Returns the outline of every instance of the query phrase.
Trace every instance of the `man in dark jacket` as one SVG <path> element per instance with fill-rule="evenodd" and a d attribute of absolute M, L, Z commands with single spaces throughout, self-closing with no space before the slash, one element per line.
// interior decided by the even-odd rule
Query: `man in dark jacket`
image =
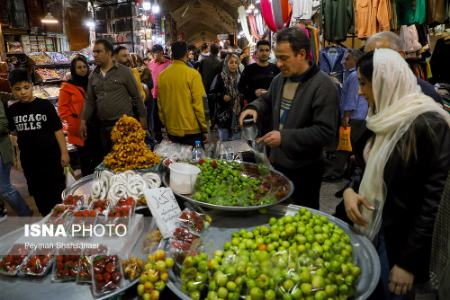
<path fill-rule="evenodd" d="M 208 96 L 208 106 L 210 114 L 211 121 L 214 117 L 215 111 L 215 104 L 212 97 L 209 96 L 212 82 L 214 78 L 221 70 L 222 62 L 218 59 L 219 47 L 217 44 L 211 44 L 210 49 L 210 53 L 209 57 L 203 59 L 200 63 L 198 71 L 199 71 L 202 77 L 204 88 Z"/>
<path fill-rule="evenodd" d="M 324 146 L 329 145 L 334 137 L 337 129 L 339 106 L 339 94 L 335 85 L 327 75 L 319 70 L 315 64 L 308 62 L 309 40 L 303 31 L 296 28 L 289 28 L 277 33 L 277 44 L 275 52 L 277 59 L 277 65 L 282 72 L 274 78 L 268 92 L 250 104 L 241 115 L 240 122 L 249 117 L 257 121 L 258 116 L 271 115 L 272 131 L 257 140 L 258 143 L 262 143 L 272 148 L 270 160 L 275 168 L 285 174 L 294 184 L 295 190 L 292 198 L 296 204 L 318 209 L 321 183 L 324 167 L 322 154 Z"/>
<path fill-rule="evenodd" d="M 398 52 L 405 58 L 405 53 L 402 48 L 402 44 L 399 36 L 392 32 L 387 31 L 375 34 L 368 39 L 363 52 L 369 52 L 379 48 L 388 48 Z M 430 83 L 417 77 L 417 83 L 421 88 L 423 93 L 428 96 L 434 99 L 438 103 L 442 104 L 443 102 L 441 97 Z"/>

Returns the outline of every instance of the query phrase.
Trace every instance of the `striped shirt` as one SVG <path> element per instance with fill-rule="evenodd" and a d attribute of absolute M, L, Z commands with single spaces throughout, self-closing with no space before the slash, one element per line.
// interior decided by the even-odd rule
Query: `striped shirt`
<path fill-rule="evenodd" d="M 296 91 L 299 84 L 299 82 L 294 82 L 289 79 L 287 79 L 285 83 L 284 83 L 282 96 L 280 110 L 280 117 L 279 130 L 282 130 L 287 120 L 290 109 L 292 106 Z"/>

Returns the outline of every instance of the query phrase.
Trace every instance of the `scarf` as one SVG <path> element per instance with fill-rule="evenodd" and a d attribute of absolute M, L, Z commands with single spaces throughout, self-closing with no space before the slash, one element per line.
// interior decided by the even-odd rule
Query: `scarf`
<path fill-rule="evenodd" d="M 241 104 L 241 98 L 240 94 L 238 90 L 238 84 L 240 76 L 239 71 L 237 71 L 234 74 L 229 71 L 228 64 L 228 60 L 225 60 L 223 69 L 221 73 L 222 78 L 224 83 L 224 87 L 225 95 L 229 95 L 232 99 L 230 102 L 231 110 L 231 132 L 235 133 L 240 131 L 239 118 L 242 109 Z"/>
<path fill-rule="evenodd" d="M 377 49 L 374 54 L 372 86 L 374 97 L 376 114 L 373 108 L 369 109 L 367 120 L 367 128 L 374 132 L 375 136 L 367 161 L 360 187 L 359 194 L 365 197 L 376 210 L 372 211 L 362 207 L 362 215 L 368 222 L 367 227 L 357 226 L 355 227 L 373 241 L 381 226 L 382 220 L 382 213 L 387 191 L 384 180 L 384 172 L 386 164 L 396 145 L 418 116 L 428 112 L 435 112 L 445 119 L 450 127 L 450 116 L 431 98 L 423 94 L 415 76 L 400 54 L 390 49 Z"/>

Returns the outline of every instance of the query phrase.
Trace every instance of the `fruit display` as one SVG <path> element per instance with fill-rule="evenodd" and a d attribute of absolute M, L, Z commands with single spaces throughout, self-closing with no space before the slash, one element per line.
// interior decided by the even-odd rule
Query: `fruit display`
<path fill-rule="evenodd" d="M 79 269 L 79 262 L 81 255 L 81 250 L 77 249 L 72 249 L 67 251 L 59 251 L 55 258 L 55 263 L 53 271 L 53 281 L 75 281 L 77 277 Z"/>
<path fill-rule="evenodd" d="M 158 164 L 160 160 L 159 156 L 153 153 L 144 142 L 146 133 L 139 122 L 135 118 L 124 115 L 116 123 L 111 133 L 111 139 L 113 143 L 112 151 L 105 157 L 104 162 L 105 166 L 116 172 L 137 169 L 145 169 L 153 167 Z"/>
<path fill-rule="evenodd" d="M 53 255 L 51 250 L 40 250 L 35 252 L 32 256 L 28 257 L 26 261 L 21 268 L 21 273 L 32 276 L 41 276 L 45 275 L 48 270 L 50 270 Z"/>
<path fill-rule="evenodd" d="M 6 256 L 0 258 L 0 273 L 11 276 L 15 276 L 17 273 L 21 264 L 23 263 L 29 252 L 29 251 L 24 244 L 16 244 L 11 247 Z"/>
<path fill-rule="evenodd" d="M 144 236 L 142 244 L 142 253 L 147 254 L 154 250 L 159 244 L 162 238 L 162 236 L 158 228 L 149 232 Z"/>
<path fill-rule="evenodd" d="M 97 173 L 97 179 L 92 183 L 91 190 L 91 197 L 94 199 L 109 199 L 114 206 L 118 200 L 130 197 L 136 200 L 144 198 L 143 191 L 147 188 L 151 189 L 160 187 L 161 183 L 161 180 L 158 174 L 150 172 L 141 175 L 141 174 L 131 171 L 122 172 L 115 174 L 109 171 L 105 170 Z"/>
<path fill-rule="evenodd" d="M 246 164 L 242 164 L 233 161 L 211 160 L 208 159 L 200 161 L 198 166 L 201 172 L 197 178 L 193 198 L 198 201 L 223 206 L 241 206 L 246 207 L 272 204 L 276 202 L 287 195 L 289 191 L 289 184 L 287 180 L 280 175 L 269 171 L 266 167 Z"/>
<path fill-rule="evenodd" d="M 158 249 L 152 254 L 148 255 L 146 263 L 144 267 L 144 272 L 140 276 L 139 280 L 139 284 L 137 287 L 137 292 L 139 296 L 145 300 L 159 300 L 160 294 L 164 289 L 169 278 L 168 270 L 174 266 L 174 261 L 171 257 L 166 257 L 166 254 L 164 250 Z"/>
<path fill-rule="evenodd" d="M 181 223 L 182 223 L 184 227 L 188 228 L 198 233 L 207 228 L 210 224 L 212 220 L 210 216 L 206 214 L 201 214 L 195 211 L 188 209 L 184 209 L 186 210 L 183 210 L 179 217 L 180 224 Z"/>
<path fill-rule="evenodd" d="M 93 257 L 92 262 L 93 260 L 92 266 L 93 274 L 92 272 L 93 287 L 92 285 L 93 292 L 96 297 L 104 295 L 109 293 L 121 287 L 122 275 L 119 257 L 116 255 L 98 255 Z"/>
<path fill-rule="evenodd" d="M 195 254 L 201 243 L 201 235 L 202 231 L 209 227 L 212 220 L 209 215 L 199 213 L 190 209 L 186 208 L 181 213 L 178 220 L 179 226 L 175 228 L 169 242 L 170 247 L 170 251 L 173 257 L 180 263 L 184 260 L 186 256 Z"/>
<path fill-rule="evenodd" d="M 109 200 L 97 199 L 95 200 L 93 200 L 90 204 L 91 209 L 96 211 L 99 214 L 103 214 L 105 210 L 107 210 L 110 205 L 110 201 Z"/>
<path fill-rule="evenodd" d="M 92 257 L 90 257 L 94 255 L 105 254 L 109 251 L 108 250 L 106 246 L 100 244 L 98 248 L 96 249 L 86 249 L 83 251 L 79 261 L 79 271 L 77 275 L 77 282 L 82 283 L 91 283 L 92 281 Z"/>
<path fill-rule="evenodd" d="M 63 204 L 71 206 L 79 207 L 83 206 L 84 202 L 83 196 L 73 195 L 69 195 L 63 200 Z"/>
<path fill-rule="evenodd" d="M 279 219 L 271 218 L 269 222 L 271 226 L 259 226 L 250 231 L 242 229 L 238 232 L 233 233 L 231 239 L 224 244 L 223 250 L 217 250 L 211 259 L 204 253 L 194 256 L 188 256 L 183 262 L 180 275 L 182 282 L 181 289 L 193 299 L 199 299 L 204 295 L 209 299 L 238 299 L 242 296 L 248 299 L 347 299 L 353 296 L 355 291 L 355 285 L 361 272 L 359 267 L 353 263 L 352 247 L 349 236 L 340 228 L 328 220 L 325 216 L 315 215 L 303 207 L 295 216 L 285 216 Z"/>
<path fill-rule="evenodd" d="M 140 276 L 144 269 L 144 262 L 141 258 L 133 256 L 132 256 L 127 259 L 123 260 L 122 261 L 122 268 L 124 275 L 124 277 L 130 281 L 133 281 Z"/>

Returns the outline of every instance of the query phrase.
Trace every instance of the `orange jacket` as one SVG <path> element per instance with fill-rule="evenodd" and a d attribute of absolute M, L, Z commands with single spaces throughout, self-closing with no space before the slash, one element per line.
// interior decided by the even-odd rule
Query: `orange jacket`
<path fill-rule="evenodd" d="M 356 17 L 355 20 L 356 30 L 358 38 L 367 38 L 374 34 L 378 32 L 390 30 L 390 19 L 392 14 L 390 4 L 390 0 L 355 0 L 355 13 Z"/>
<path fill-rule="evenodd" d="M 83 146 L 84 142 L 80 135 L 80 116 L 83 109 L 85 96 L 85 92 L 83 88 L 79 86 L 67 82 L 63 82 L 61 86 L 58 101 L 58 111 L 60 118 L 68 123 L 68 139 L 69 143 L 79 146 Z"/>

